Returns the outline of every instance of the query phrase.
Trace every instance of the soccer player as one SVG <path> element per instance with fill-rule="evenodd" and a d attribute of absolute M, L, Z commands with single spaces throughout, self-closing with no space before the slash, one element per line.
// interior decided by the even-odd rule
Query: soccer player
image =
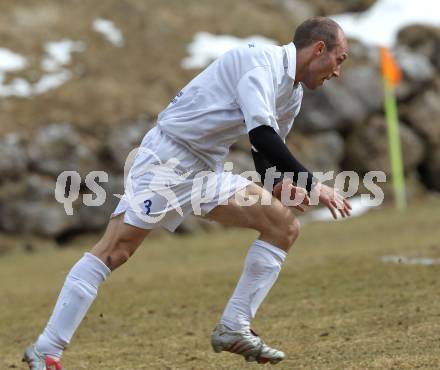
<path fill-rule="evenodd" d="M 303 94 L 302 84 L 311 89 L 316 89 L 327 80 L 340 75 L 341 65 L 348 56 L 347 40 L 340 26 L 329 18 L 317 17 L 306 21 L 297 28 L 292 43 L 282 46 L 252 44 L 229 51 L 215 61 L 183 88 L 158 117 L 157 125 L 146 134 L 128 176 L 124 195 L 112 216 L 103 236 L 92 249 L 81 258 L 69 272 L 47 325 L 35 343 L 26 349 L 24 359 L 32 370 L 61 369 L 60 358 L 97 295 L 98 288 L 111 273 L 129 259 L 154 227 L 163 227 L 173 231 L 193 209 L 194 188 L 199 173 L 211 171 L 211 177 L 203 190 L 211 195 L 211 199 L 200 204 L 200 214 L 221 224 L 254 229 L 260 233 L 248 251 L 241 277 L 211 337 L 212 346 L 215 352 L 228 351 L 242 355 L 248 361 L 276 364 L 284 358 L 284 353 L 267 345 L 250 329 L 251 321 L 276 280 L 290 248 L 298 237 L 300 225 L 292 210 L 281 202 L 282 187 L 287 186 L 292 194 L 312 191 L 319 195 L 319 202 L 329 208 L 334 218 L 349 216 L 351 207 L 334 189 L 319 182 L 288 150 L 285 139 L 299 111 Z M 293 173 L 291 180 L 278 182 L 271 192 L 247 179 L 223 170 L 223 161 L 232 143 L 248 132 L 256 169 L 264 180 L 266 170 L 272 167 L 283 173 Z M 239 200 L 247 200 L 252 196 L 271 200 L 269 205 L 263 205 L 262 201 L 246 204 Z M 298 208 L 310 201 L 307 194 Z M 303 187 L 296 186 L 301 182 L 300 172 L 304 181 Z"/>

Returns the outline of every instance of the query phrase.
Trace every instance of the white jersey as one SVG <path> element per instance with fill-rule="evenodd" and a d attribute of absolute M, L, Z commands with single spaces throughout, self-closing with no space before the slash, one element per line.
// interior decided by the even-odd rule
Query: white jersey
<path fill-rule="evenodd" d="M 165 110 L 158 115 L 158 127 L 174 140 L 183 145 L 215 170 L 221 170 L 223 161 L 231 146 L 240 136 L 261 125 L 271 126 L 285 140 L 300 109 L 303 94 L 302 85 L 295 84 L 296 60 L 296 49 L 293 43 L 284 46 L 262 45 L 251 44 L 231 50 L 220 57 L 197 76 L 177 94 Z"/>

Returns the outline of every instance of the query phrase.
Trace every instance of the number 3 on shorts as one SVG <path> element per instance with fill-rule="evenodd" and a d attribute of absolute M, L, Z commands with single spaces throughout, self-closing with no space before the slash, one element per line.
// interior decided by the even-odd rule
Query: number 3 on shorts
<path fill-rule="evenodd" d="M 152 200 L 148 199 L 143 202 L 144 204 L 146 215 L 149 215 L 151 211 Z"/>

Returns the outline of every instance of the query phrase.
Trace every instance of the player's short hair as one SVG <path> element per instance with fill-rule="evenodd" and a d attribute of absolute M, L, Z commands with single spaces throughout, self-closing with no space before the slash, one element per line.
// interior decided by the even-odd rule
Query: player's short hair
<path fill-rule="evenodd" d="M 313 17 L 300 24 L 296 30 L 294 36 L 293 41 L 297 49 L 300 49 L 309 46 L 318 41 L 324 41 L 328 50 L 331 51 L 338 43 L 338 37 L 339 33 L 342 29 L 337 23 L 329 18 L 323 17 Z"/>

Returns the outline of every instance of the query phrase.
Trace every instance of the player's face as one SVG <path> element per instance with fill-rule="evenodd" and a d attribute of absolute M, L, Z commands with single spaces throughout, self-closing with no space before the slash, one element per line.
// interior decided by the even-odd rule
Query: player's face
<path fill-rule="evenodd" d="M 348 56 L 348 48 L 346 39 L 342 32 L 340 32 L 338 43 L 330 52 L 324 42 L 321 41 L 316 43 L 314 47 L 314 57 L 309 66 L 308 72 L 304 81 L 306 86 L 311 89 L 315 89 L 323 85 L 324 82 L 334 77 L 339 77 L 341 72 L 341 65 Z"/>

